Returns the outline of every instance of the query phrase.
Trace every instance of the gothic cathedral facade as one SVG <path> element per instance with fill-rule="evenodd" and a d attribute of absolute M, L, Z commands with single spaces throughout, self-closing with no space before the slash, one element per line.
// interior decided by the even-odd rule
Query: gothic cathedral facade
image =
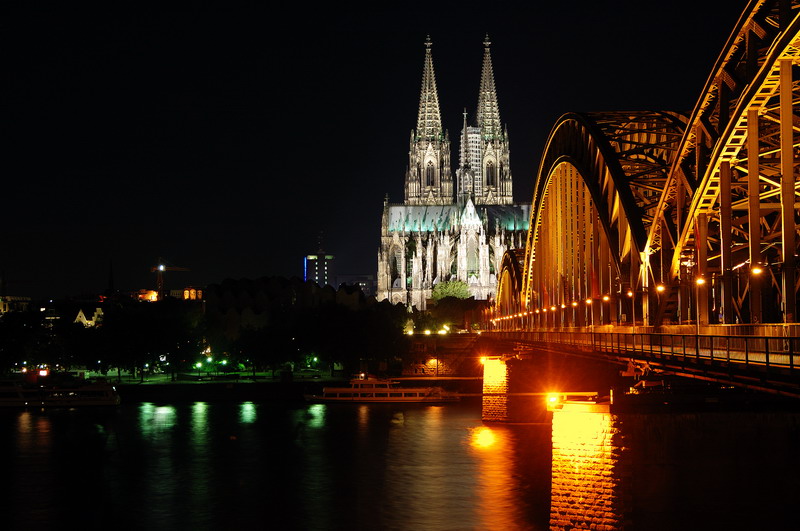
<path fill-rule="evenodd" d="M 513 204 L 508 134 L 501 123 L 490 52 L 488 35 L 484 42 L 484 54 L 475 124 L 469 125 L 465 111 L 460 140 L 459 167 L 452 175 L 448 131 L 443 130 L 429 37 L 426 44 L 417 128 L 410 133 L 409 161 L 405 179 L 405 198 L 403 204 L 392 204 L 385 200 L 381 228 L 381 244 L 378 254 L 377 299 L 410 305 L 424 311 L 436 284 L 445 281 L 459 280 L 468 283 L 471 295 L 478 300 L 493 299 L 501 262 L 507 248 L 523 248 L 529 224 L 530 204 Z"/>

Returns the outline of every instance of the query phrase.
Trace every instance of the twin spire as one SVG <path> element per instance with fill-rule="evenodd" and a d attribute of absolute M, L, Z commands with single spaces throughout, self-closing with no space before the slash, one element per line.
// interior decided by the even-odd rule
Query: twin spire
<path fill-rule="evenodd" d="M 485 47 L 480 86 L 476 120 L 478 127 L 482 128 L 484 138 L 491 139 L 499 136 L 502 132 L 501 128 L 500 117 L 490 51 L 491 42 L 487 33 L 484 40 Z"/>
<path fill-rule="evenodd" d="M 441 115 L 431 50 L 432 42 L 428 35 L 425 42 L 426 47 L 416 133 L 418 138 L 425 139 L 442 138 L 442 132 Z M 490 139 L 500 135 L 502 131 L 490 50 L 491 42 L 487 33 L 484 39 L 484 53 L 476 118 L 477 126 L 482 128 L 484 132 Z"/>
<path fill-rule="evenodd" d="M 409 164 L 406 171 L 405 202 L 412 205 L 441 205 L 452 204 L 455 192 L 459 203 L 472 196 L 479 204 L 509 204 L 513 203 L 507 135 L 502 129 L 491 58 L 489 35 L 484 38 L 484 53 L 476 117 L 476 126 L 468 126 L 466 109 L 461 137 L 460 161 L 455 184 L 450 169 L 450 151 L 448 134 L 442 127 L 441 113 L 431 51 L 432 44 L 429 35 L 425 42 L 425 54 L 417 126 L 416 130 L 412 131 L 409 149 Z"/>
<path fill-rule="evenodd" d="M 442 129 L 439 103 L 432 58 L 431 49 L 432 43 L 429 35 L 425 43 L 426 48 L 419 108 L 417 128 L 417 137 L 423 139 L 441 139 L 442 135 Z"/>

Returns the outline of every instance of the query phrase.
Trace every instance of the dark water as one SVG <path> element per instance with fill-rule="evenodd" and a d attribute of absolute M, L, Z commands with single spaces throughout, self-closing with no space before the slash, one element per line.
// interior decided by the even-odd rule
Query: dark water
<path fill-rule="evenodd" d="M 196 403 L 176 404 L 126 404 L 113 411 L 71 410 L 0 412 L 0 448 L 5 463 L 1 529 L 50 529 L 74 527 L 85 529 L 455 529 L 549 529 L 551 522 L 551 424 L 484 426 L 477 401 L 443 406 Z M 568 484 L 564 477 L 582 465 L 559 449 L 553 499 L 568 499 L 571 510 L 589 526 L 599 504 L 610 498 L 621 513 L 614 524 L 629 529 L 771 528 L 784 522 L 792 528 L 800 474 L 797 414 L 719 414 L 638 416 L 627 419 L 599 419 L 598 429 L 616 433 L 609 458 L 596 461 L 608 469 L 595 472 L 613 480 L 603 486 L 589 478 L 581 485 Z M 573 430 L 582 451 L 596 443 L 597 435 Z"/>

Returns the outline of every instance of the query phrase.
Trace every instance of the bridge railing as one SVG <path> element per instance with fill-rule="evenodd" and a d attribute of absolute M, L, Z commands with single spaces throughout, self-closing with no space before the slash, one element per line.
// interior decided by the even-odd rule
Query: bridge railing
<path fill-rule="evenodd" d="M 800 337 L 748 336 L 698 335 L 658 333 L 604 332 L 581 330 L 541 330 L 537 331 L 511 331 L 494 333 L 510 338 L 545 344 L 563 344 L 588 352 L 631 353 L 656 358 L 667 358 L 683 362 L 723 363 L 746 368 L 779 368 L 794 371 L 800 369 Z"/>

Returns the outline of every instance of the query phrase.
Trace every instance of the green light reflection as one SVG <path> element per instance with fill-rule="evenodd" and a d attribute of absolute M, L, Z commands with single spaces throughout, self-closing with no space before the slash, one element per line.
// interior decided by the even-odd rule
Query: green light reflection
<path fill-rule="evenodd" d="M 239 414 L 239 421 L 242 423 L 254 423 L 257 418 L 257 413 L 256 406 L 251 402 L 245 402 L 241 404 Z"/>
<path fill-rule="evenodd" d="M 310 405 L 307 411 L 309 416 L 308 426 L 315 428 L 320 428 L 324 426 L 325 422 L 325 418 L 326 408 L 325 404 L 314 404 Z"/>

